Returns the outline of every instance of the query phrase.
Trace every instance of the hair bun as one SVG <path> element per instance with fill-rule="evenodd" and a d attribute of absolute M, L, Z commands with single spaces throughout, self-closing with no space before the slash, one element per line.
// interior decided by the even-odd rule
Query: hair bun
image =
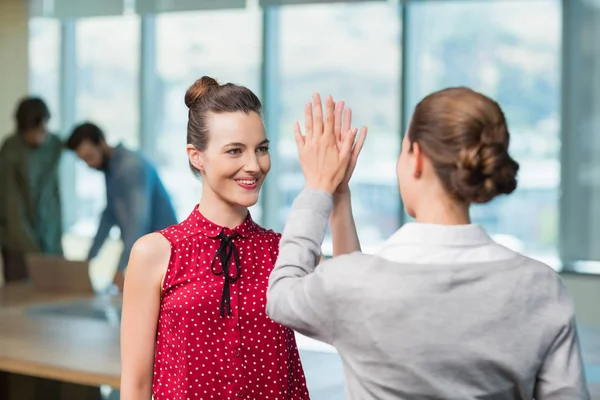
<path fill-rule="evenodd" d="M 197 80 L 190 86 L 186 92 L 185 97 L 185 103 L 188 108 L 192 108 L 195 103 L 205 94 L 212 89 L 220 86 L 218 82 L 213 78 L 207 76 L 203 76 L 203 77 Z"/>
<path fill-rule="evenodd" d="M 480 141 L 475 146 L 463 150 L 460 154 L 456 169 L 451 172 L 450 179 L 453 193 L 460 198 L 471 203 L 486 203 L 498 195 L 512 193 L 517 187 L 516 177 L 520 165 L 508 154 L 508 136 L 504 123 L 485 127 L 481 134 Z"/>

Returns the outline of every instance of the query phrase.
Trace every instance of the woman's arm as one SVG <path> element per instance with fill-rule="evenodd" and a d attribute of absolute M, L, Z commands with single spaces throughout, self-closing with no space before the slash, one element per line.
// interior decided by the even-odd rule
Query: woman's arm
<path fill-rule="evenodd" d="M 333 250 L 333 257 L 344 254 L 348 254 L 357 251 L 361 252 L 361 248 L 352 212 L 351 194 L 349 190 L 345 191 L 337 192 L 333 194 L 333 207 L 330 219 L 330 224 L 332 236 Z"/>
<path fill-rule="evenodd" d="M 332 282 L 327 277 L 332 266 L 339 263 L 344 257 L 323 261 L 320 251 L 332 205 L 330 194 L 323 191 L 305 188 L 293 202 L 279 246 L 279 254 L 269 280 L 269 286 L 267 292 L 267 314 L 272 320 L 295 330 L 306 336 L 332 344 L 334 339 L 335 317 L 334 307 L 330 298 L 328 288 Z M 316 267 L 321 257 L 320 267 Z"/>
<path fill-rule="evenodd" d="M 121 332 L 121 362 L 122 366 L 121 383 L 121 398 L 129 400 L 147 400 L 151 398 L 155 344 L 159 311 L 160 307 L 161 283 L 169 262 L 171 249 L 168 240 L 158 233 L 151 233 L 137 240 L 131 251 L 125 278 Z"/>
<path fill-rule="evenodd" d="M 335 307 L 330 296 L 331 290 L 330 285 L 338 280 L 336 265 L 347 262 L 346 257 L 339 257 L 323 262 L 319 268 L 315 269 L 321 255 L 320 250 L 328 221 L 333 207 L 332 195 L 348 175 L 348 165 L 355 156 L 353 148 L 357 130 L 352 130 L 344 135 L 338 136 L 341 112 L 341 106 L 335 114 L 333 101 L 329 95 L 326 102 L 326 114 L 324 119 L 320 97 L 315 93 L 314 119 L 312 104 L 307 104 L 305 110 L 306 136 L 302 135 L 298 123 L 295 127 L 295 134 L 298 147 L 300 162 L 306 181 L 306 187 L 294 201 L 286 223 L 279 247 L 279 253 L 274 269 L 270 275 L 267 293 L 267 315 L 273 320 L 306 335 L 332 344 L 335 337 Z M 335 279 L 331 280 L 330 273 Z"/>
<path fill-rule="evenodd" d="M 365 141 L 367 133 L 367 128 L 363 126 L 353 147 L 350 159 L 344 178 L 336 189 L 333 194 L 333 208 L 330 217 L 330 224 L 332 236 L 333 248 L 333 257 L 354 252 L 360 252 L 361 248 L 352 212 L 351 195 L 349 187 L 349 183 L 357 163 L 358 157 L 361 151 Z M 335 108 L 334 125 L 334 134 L 339 146 L 342 145 L 344 137 L 352 134 L 352 111 L 348 108 L 344 110 L 345 102 L 338 102 Z"/>
<path fill-rule="evenodd" d="M 554 309 L 551 317 L 556 320 L 558 328 L 553 341 L 537 374 L 536 384 L 534 390 L 534 398 L 538 400 L 549 400 L 572 399 L 590 400 L 590 395 L 587 385 L 583 360 L 582 359 L 576 321 L 574 304 L 563 282 L 551 274 L 553 283 L 555 287 Z"/>

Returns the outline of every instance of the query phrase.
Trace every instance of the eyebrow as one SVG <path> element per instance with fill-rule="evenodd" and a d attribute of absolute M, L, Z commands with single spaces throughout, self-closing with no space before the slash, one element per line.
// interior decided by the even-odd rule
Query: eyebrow
<path fill-rule="evenodd" d="M 233 143 L 229 143 L 223 147 L 246 147 L 247 145 L 243 143 L 237 142 L 231 142 Z M 258 144 L 258 146 L 262 146 L 267 145 L 271 142 L 267 139 L 264 140 Z"/>

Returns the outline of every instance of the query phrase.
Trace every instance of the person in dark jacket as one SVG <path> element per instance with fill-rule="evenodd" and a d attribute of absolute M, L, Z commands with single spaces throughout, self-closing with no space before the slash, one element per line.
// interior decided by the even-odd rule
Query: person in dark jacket
<path fill-rule="evenodd" d="M 64 146 L 58 136 L 48 132 L 47 125 L 50 118 L 49 108 L 41 98 L 27 97 L 20 101 L 15 114 L 16 124 L 15 133 L 7 138 L 0 149 L 0 246 L 4 267 L 4 278 L 7 283 L 27 279 L 28 275 L 25 260 L 26 253 L 39 253 L 63 255 L 62 238 L 63 233 L 59 184 L 59 164 Z"/>

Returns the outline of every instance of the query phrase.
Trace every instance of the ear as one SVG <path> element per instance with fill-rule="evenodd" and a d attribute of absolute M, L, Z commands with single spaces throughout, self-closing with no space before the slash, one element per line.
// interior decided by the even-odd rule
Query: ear
<path fill-rule="evenodd" d="M 196 149 L 193 145 L 189 144 L 186 146 L 186 150 L 189 160 L 193 167 L 202 172 L 204 171 L 203 166 L 203 153 Z"/>
<path fill-rule="evenodd" d="M 412 142 L 412 153 L 413 163 L 412 167 L 413 171 L 412 170 L 413 176 L 418 180 L 421 176 L 423 168 L 423 155 L 419 145 L 417 142 Z"/>

